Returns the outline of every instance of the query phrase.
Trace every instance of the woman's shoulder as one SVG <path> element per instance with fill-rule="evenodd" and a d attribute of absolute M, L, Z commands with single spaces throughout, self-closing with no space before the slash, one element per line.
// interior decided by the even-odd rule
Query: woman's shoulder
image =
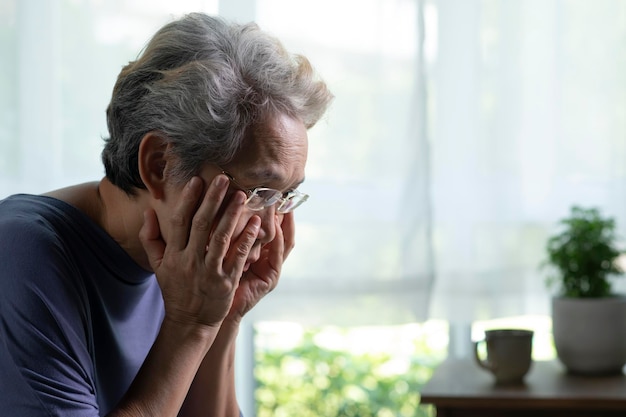
<path fill-rule="evenodd" d="M 13 264 L 26 265 L 28 260 L 40 262 L 50 258 L 57 260 L 67 255 L 68 242 L 75 241 L 81 241 L 86 237 L 102 234 L 98 227 L 82 212 L 67 202 L 45 195 L 17 194 L 8 197 L 0 201 L 0 259 L 4 265 Z"/>
<path fill-rule="evenodd" d="M 70 208 L 60 201 L 44 196 L 24 194 L 18 194 L 6 198 L 0 201 L 0 263 L 4 264 L 5 272 L 13 265 L 18 265 L 34 267 L 45 262 L 45 259 L 59 252 L 62 230 L 59 226 L 63 218 L 70 218 L 75 215 Z"/>
<path fill-rule="evenodd" d="M 78 210 L 64 201 L 51 197 L 43 195 L 21 194 L 17 194 L 8 197 L 0 201 L 0 234 L 6 237 L 7 233 L 17 233 L 22 236 L 25 233 L 49 230 L 61 219 L 73 218 L 81 216 Z"/>

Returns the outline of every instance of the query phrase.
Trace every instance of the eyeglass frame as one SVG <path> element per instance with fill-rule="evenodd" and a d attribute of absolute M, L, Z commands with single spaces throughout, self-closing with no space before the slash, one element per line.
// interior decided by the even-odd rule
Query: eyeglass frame
<path fill-rule="evenodd" d="M 225 175 L 229 180 L 233 184 L 247 195 L 247 198 L 244 203 L 250 210 L 256 211 L 260 211 L 273 206 L 280 202 L 276 210 L 277 213 L 284 214 L 291 212 L 308 200 L 309 195 L 298 190 L 294 189 L 288 192 L 286 197 L 282 196 L 286 194 L 276 189 L 265 187 L 254 187 L 249 189 L 244 187 L 237 182 L 232 174 L 220 167 L 221 171 L 221 174 Z M 277 200 L 270 204 L 259 208 L 250 207 L 249 202 L 261 191 L 272 191 L 276 192 Z M 286 204 L 295 197 L 299 197 L 301 199 L 294 206 L 285 211 L 281 211 Z"/>

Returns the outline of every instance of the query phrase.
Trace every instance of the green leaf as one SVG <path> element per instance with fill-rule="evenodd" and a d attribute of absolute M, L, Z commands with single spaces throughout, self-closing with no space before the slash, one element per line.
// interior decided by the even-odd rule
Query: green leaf
<path fill-rule="evenodd" d="M 548 238 L 546 246 L 547 258 L 542 264 L 542 268 L 551 267 L 554 273 L 547 278 L 546 284 L 549 288 L 558 285 L 561 294 L 568 297 L 602 297 L 611 295 L 611 279 L 624 274 L 615 262 L 621 252 L 617 247 L 616 224 L 613 218 L 603 217 L 598 208 L 585 208 L 578 206 L 573 206 L 568 217 L 561 219 L 559 223 L 562 228 L 559 232 Z"/>

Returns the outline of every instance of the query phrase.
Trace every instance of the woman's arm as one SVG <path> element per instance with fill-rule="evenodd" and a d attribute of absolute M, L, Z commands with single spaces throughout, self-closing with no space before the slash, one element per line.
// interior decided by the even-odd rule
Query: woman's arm
<path fill-rule="evenodd" d="M 239 409 L 235 392 L 235 372 L 234 368 L 236 339 L 239 328 L 239 323 L 229 320 L 225 320 L 213 344 L 203 360 L 178 417 L 232 416 L 239 417 Z"/>
<path fill-rule="evenodd" d="M 234 236 L 235 227 L 243 209 L 245 195 L 240 192 L 235 194 L 222 215 L 217 214 L 228 185 L 228 179 L 219 174 L 208 188 L 199 207 L 198 202 L 203 192 L 202 180 L 194 177 L 185 188 L 171 219 L 167 219 L 160 225 L 155 212 L 148 209 L 140 237 L 162 291 L 165 309 L 165 317 L 156 341 L 125 396 L 109 417 L 160 417 L 177 415 L 199 370 L 212 346 L 214 353 L 207 356 L 216 360 L 218 370 L 199 373 L 214 379 L 210 396 L 221 403 L 222 395 L 234 395 L 234 389 L 221 389 L 219 378 L 228 374 L 228 367 L 232 367 L 235 334 L 220 330 L 232 306 L 246 259 L 259 231 L 260 218 L 252 216 L 239 236 Z M 222 406 L 223 412 L 207 410 L 205 415 L 213 417 L 237 416 Z M 161 228 L 167 228 L 168 241 L 164 242 Z"/>
<path fill-rule="evenodd" d="M 243 276 L 240 282 L 230 311 L 223 323 L 215 340 L 200 367 L 179 417 L 239 416 L 239 409 L 235 392 L 235 372 L 234 367 L 236 338 L 242 318 L 250 310 L 266 295 L 276 287 L 284 261 L 294 245 L 295 230 L 293 213 L 277 216 L 276 223 L 276 237 L 262 249 L 262 256 Z"/>
<path fill-rule="evenodd" d="M 139 417 L 176 416 L 183 402 L 195 375 L 214 340 L 217 332 L 212 329 L 184 326 L 167 318 L 163 322 L 160 332 L 151 350 L 128 391 L 118 406 L 107 417 Z"/>

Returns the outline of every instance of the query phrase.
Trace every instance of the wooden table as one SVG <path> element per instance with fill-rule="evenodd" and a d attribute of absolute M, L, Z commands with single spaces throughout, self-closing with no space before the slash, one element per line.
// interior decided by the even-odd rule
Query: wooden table
<path fill-rule="evenodd" d="M 539 417 L 555 416 L 570 417 L 579 417 L 626 416 L 626 376 L 621 375 L 598 377 L 568 375 L 558 361 L 535 361 L 525 379 L 525 383 L 512 386 L 496 386 L 492 375 L 477 366 L 472 358 L 463 360 L 447 360 L 439 366 L 421 392 L 421 403 L 435 405 L 438 417 L 518 417 L 522 416 Z"/>

